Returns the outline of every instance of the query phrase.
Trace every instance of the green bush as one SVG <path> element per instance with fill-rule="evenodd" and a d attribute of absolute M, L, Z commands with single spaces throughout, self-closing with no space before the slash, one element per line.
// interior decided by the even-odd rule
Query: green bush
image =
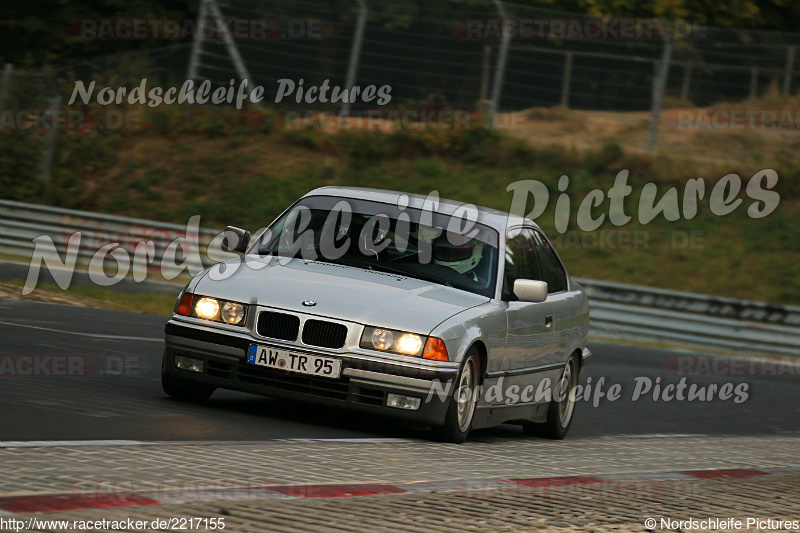
<path fill-rule="evenodd" d="M 0 132 L 0 199 L 30 202 L 39 202 L 42 192 L 42 186 L 38 179 L 38 169 L 43 153 L 44 144 L 38 139 L 34 138 L 38 133 L 26 133 L 19 131 L 11 131 L 7 132 Z"/>
<path fill-rule="evenodd" d="M 624 155 L 624 151 L 617 141 L 606 141 L 598 152 L 593 152 L 587 155 L 586 166 L 590 172 L 603 172 L 611 169 L 613 165 L 622 159 Z"/>

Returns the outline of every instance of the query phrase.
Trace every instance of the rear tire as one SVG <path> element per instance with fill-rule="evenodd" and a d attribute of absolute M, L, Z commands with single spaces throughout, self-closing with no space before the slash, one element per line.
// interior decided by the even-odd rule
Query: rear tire
<path fill-rule="evenodd" d="M 470 349 L 466 354 L 453 391 L 443 425 L 434 428 L 434 435 L 439 440 L 461 444 L 468 438 L 477 403 L 478 387 L 480 380 L 481 364 L 477 349 Z"/>
<path fill-rule="evenodd" d="M 575 402 L 571 394 L 578 382 L 580 368 L 578 362 L 577 357 L 573 354 L 566 364 L 561 379 L 553 392 L 555 396 L 564 398 L 560 401 L 554 397 L 547 408 L 547 421 L 543 423 L 523 423 L 523 431 L 528 435 L 542 437 L 557 440 L 563 439 L 569 431 L 574 414 Z M 566 393 L 561 392 L 563 386 L 566 386 Z"/>
<path fill-rule="evenodd" d="M 178 400 L 195 403 L 202 403 L 209 399 L 215 390 L 215 387 L 193 384 L 162 373 L 161 381 L 163 391 L 169 396 Z"/>

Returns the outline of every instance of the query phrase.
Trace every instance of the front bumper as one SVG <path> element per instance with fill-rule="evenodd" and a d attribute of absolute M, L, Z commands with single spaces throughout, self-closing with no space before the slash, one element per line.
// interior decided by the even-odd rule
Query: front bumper
<path fill-rule="evenodd" d="M 359 354 L 337 353 L 283 346 L 243 335 L 236 336 L 225 332 L 170 320 L 165 327 L 166 346 L 161 373 L 186 382 L 276 397 L 316 402 L 390 416 L 427 425 L 443 424 L 449 402 L 430 390 L 441 391 L 451 379 L 455 381 L 457 369 L 434 369 L 409 362 L 382 361 L 378 358 L 371 359 Z M 296 352 L 339 358 L 342 362 L 342 376 L 337 379 L 290 373 L 246 363 L 246 352 L 250 344 L 264 345 Z M 406 410 L 386 407 L 386 396 L 391 393 L 417 397 L 422 399 L 419 410 Z M 175 355 L 204 360 L 203 373 L 182 370 L 175 366 Z"/>

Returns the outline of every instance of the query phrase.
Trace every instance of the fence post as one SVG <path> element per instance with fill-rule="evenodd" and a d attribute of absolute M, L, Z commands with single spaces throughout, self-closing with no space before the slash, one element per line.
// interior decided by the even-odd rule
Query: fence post
<path fill-rule="evenodd" d="M 491 55 L 492 45 L 485 45 L 483 53 L 482 74 L 481 80 L 480 95 L 479 100 L 484 101 L 488 99 L 488 90 L 490 73 Z"/>
<path fill-rule="evenodd" d="M 783 81 L 782 94 L 789 95 L 791 90 L 792 78 L 792 73 L 794 66 L 795 46 L 787 46 L 787 52 L 785 68 Z"/>
<path fill-rule="evenodd" d="M 187 74 L 187 79 L 194 80 L 198 79 L 199 75 L 199 60 L 201 52 L 202 40 L 200 37 L 201 31 L 199 27 L 202 25 L 207 17 L 207 0 L 201 0 L 200 4 L 200 8 L 198 16 L 198 29 L 193 40 Z"/>
<path fill-rule="evenodd" d="M 681 92 L 681 100 L 686 101 L 688 100 L 690 86 L 691 82 L 693 67 L 690 65 L 686 65 L 684 68 L 684 76 L 682 81 Z"/>
<path fill-rule="evenodd" d="M 653 91 L 652 114 L 646 147 L 647 153 L 652 153 L 655 145 L 659 125 L 661 109 L 668 76 L 672 50 L 672 43 L 669 33 L 664 33 L 664 46 L 661 60 L 660 60 L 657 77 L 654 83 Z"/>
<path fill-rule="evenodd" d="M 54 157 L 56 134 L 56 128 L 51 128 L 46 134 L 44 146 L 40 161 L 38 167 L 38 178 L 42 185 L 41 200 L 43 204 L 46 200 L 51 176 L 53 156 Z M 61 104 L 61 95 L 56 95 L 50 101 L 49 107 L 55 115 L 60 110 Z"/>
<path fill-rule="evenodd" d="M 359 5 L 359 14 L 353 39 L 345 84 L 345 88 L 349 90 L 354 86 L 359 62 L 367 14 L 367 5 L 365 0 L 357 0 Z M 350 114 L 351 106 L 350 97 L 342 104 L 341 117 L 345 117 Z"/>
<path fill-rule="evenodd" d="M 0 81 L 0 109 L 4 109 L 6 100 L 9 92 L 9 88 L 13 71 L 13 64 L 7 63 L 3 71 L 2 78 Z"/>
<path fill-rule="evenodd" d="M 510 32 L 506 30 L 506 26 L 507 14 L 502 2 L 499 0 L 492 0 L 497 9 L 501 19 L 502 39 L 499 51 L 498 58 L 495 68 L 489 114 L 489 123 L 490 127 L 494 127 L 495 119 L 498 108 L 501 95 L 502 87 L 508 52 L 510 37 Z"/>
<path fill-rule="evenodd" d="M 565 55 L 564 76 L 563 74 L 561 93 L 561 100 L 560 105 L 566 109 L 569 105 L 569 96 L 571 84 L 573 57 L 573 53 L 569 50 Z"/>
<path fill-rule="evenodd" d="M 223 20 L 222 14 L 215 0 L 207 0 L 209 9 L 215 18 L 215 27 L 221 34 L 227 50 L 233 62 L 235 68 L 240 79 L 247 80 L 251 84 L 256 83 L 251 77 L 241 56 L 233 38 L 228 28 Z"/>
<path fill-rule="evenodd" d="M 757 95 L 758 85 L 758 78 L 759 68 L 752 68 L 751 71 L 750 83 L 749 92 L 749 99 L 755 99 Z"/>
<path fill-rule="evenodd" d="M 655 103 L 658 91 L 658 85 L 660 78 L 661 67 L 662 63 L 658 60 L 653 60 L 653 72 L 651 92 L 651 110 Z"/>

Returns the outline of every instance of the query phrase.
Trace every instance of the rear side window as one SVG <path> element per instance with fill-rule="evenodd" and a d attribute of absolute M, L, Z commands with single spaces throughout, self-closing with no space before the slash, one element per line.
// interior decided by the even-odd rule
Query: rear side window
<path fill-rule="evenodd" d="M 537 253 L 537 244 L 533 229 L 524 228 L 510 230 L 506 236 L 504 293 L 514 299 L 512 291 L 516 279 L 527 279 L 538 280 L 542 279 Z"/>
<path fill-rule="evenodd" d="M 536 278 L 548 283 L 548 293 L 553 293 L 567 290 L 567 281 L 566 274 L 559 259 L 547 240 L 539 232 L 534 232 L 538 259 L 541 270 L 541 278 Z"/>

